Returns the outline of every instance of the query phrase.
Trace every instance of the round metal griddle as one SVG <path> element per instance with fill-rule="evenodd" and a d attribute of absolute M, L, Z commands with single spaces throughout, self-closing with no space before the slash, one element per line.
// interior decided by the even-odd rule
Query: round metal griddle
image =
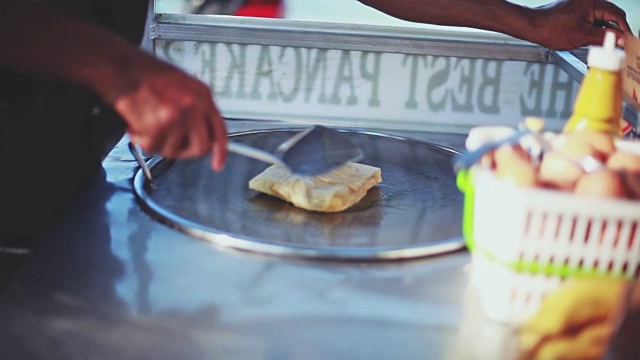
<path fill-rule="evenodd" d="M 250 190 L 247 185 L 250 179 L 270 165 L 265 163 L 230 153 L 224 172 L 216 173 L 210 169 L 210 156 L 188 160 L 169 160 L 157 157 L 151 159 L 149 165 L 153 178 L 153 187 L 149 186 L 141 170 L 134 177 L 134 191 L 144 207 L 158 220 L 190 235 L 225 247 L 268 254 L 325 259 L 353 260 L 406 259 L 445 253 L 461 249 L 464 245 L 461 234 L 463 196 L 456 186 L 452 164 L 453 150 L 424 141 L 363 131 L 339 130 L 346 133 L 364 151 L 365 157 L 360 163 L 381 167 L 383 181 L 368 192 L 365 198 L 351 208 L 339 213 L 318 213 L 300 209 L 282 200 Z M 302 129 L 274 129 L 230 134 L 230 140 L 270 151 Z"/>

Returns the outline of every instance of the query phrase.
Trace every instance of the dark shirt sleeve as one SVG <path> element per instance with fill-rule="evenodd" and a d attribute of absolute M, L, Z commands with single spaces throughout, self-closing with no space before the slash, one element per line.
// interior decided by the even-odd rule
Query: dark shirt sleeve
<path fill-rule="evenodd" d="M 124 123 L 111 108 L 101 103 L 98 96 L 88 89 L 58 79 L 0 66 L 0 164 L 2 168 L 0 190 L 0 242 L 4 239 L 27 239 L 34 238 L 61 217 L 74 200 L 74 196 L 89 182 L 95 179 L 101 171 L 101 162 L 114 138 L 124 134 Z M 95 23 L 107 28 L 134 43 L 140 44 L 146 18 L 147 1 L 46 0 L 38 2 L 54 11 Z"/>

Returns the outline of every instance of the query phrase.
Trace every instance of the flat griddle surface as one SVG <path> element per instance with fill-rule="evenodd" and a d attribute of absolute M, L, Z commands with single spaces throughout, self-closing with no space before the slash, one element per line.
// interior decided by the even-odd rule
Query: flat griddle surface
<path fill-rule="evenodd" d="M 249 180 L 266 168 L 268 164 L 230 153 L 224 172 L 216 173 L 210 169 L 210 157 L 177 161 L 155 158 L 149 163 L 154 179 L 154 190 L 148 187 L 141 172 L 135 175 L 134 188 L 143 205 L 159 220 L 191 235 L 217 244 L 237 249 L 282 255 L 342 259 L 393 259 L 426 256 L 460 249 L 464 245 L 461 239 L 462 195 L 457 188 L 451 164 L 455 151 L 428 142 L 377 133 L 341 129 L 363 150 L 365 157 L 360 163 L 381 167 L 383 181 L 369 191 L 363 200 L 348 210 L 337 213 L 318 213 L 300 209 L 282 200 L 258 193 L 248 188 Z M 230 134 L 230 140 L 247 144 L 270 151 L 302 129 L 277 129 Z"/>

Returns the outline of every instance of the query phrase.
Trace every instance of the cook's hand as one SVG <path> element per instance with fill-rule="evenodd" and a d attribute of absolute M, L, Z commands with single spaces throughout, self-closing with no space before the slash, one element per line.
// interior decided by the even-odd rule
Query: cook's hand
<path fill-rule="evenodd" d="M 174 66 L 162 61 L 100 26 L 54 12 L 49 7 L 40 5 L 36 1 L 0 2 L 0 42 L 4 45 L 0 51 L 0 63 L 27 71 L 41 73 L 82 85 L 92 90 L 119 113 L 127 123 L 132 141 L 140 145 L 143 150 L 172 158 L 201 156 L 212 150 L 212 167 L 220 171 L 226 160 L 226 129 L 222 118 L 213 102 L 212 93 L 206 85 Z"/>
<path fill-rule="evenodd" d="M 172 66 L 150 58 L 144 70 L 137 69 L 140 73 L 132 75 L 134 79 L 138 79 L 131 90 L 116 96 L 113 100 L 113 106 L 127 122 L 131 141 L 139 145 L 145 152 L 158 154 L 170 158 L 185 158 L 201 156 L 212 151 L 212 168 L 218 172 L 223 168 L 227 155 L 227 141 L 224 121 L 214 103 L 211 91 L 207 85 Z"/>
<path fill-rule="evenodd" d="M 601 0 L 560 0 L 534 9 L 534 17 L 535 27 L 539 29 L 535 37 L 535 42 L 546 47 L 561 50 L 575 49 L 584 46 L 603 43 L 605 31 L 615 31 L 619 47 L 624 45 L 624 33 L 632 33 L 626 18 L 626 12 L 609 1 Z M 603 24 L 613 21 L 619 26 L 620 30 L 603 28 Z"/>

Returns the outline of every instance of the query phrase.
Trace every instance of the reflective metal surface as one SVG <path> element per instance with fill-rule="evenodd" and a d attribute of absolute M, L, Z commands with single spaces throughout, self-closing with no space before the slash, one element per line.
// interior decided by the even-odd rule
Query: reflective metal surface
<path fill-rule="evenodd" d="M 104 161 L 105 173 L 83 192 L 70 213 L 29 254 L 25 263 L 0 292 L 0 347 L 3 359 L 60 359 L 253 360 L 284 359 L 452 360 L 517 359 L 510 354 L 513 331 L 484 317 L 468 272 L 469 253 L 465 251 L 408 261 L 366 262 L 301 261 L 297 259 L 226 250 L 196 239 L 153 220 L 137 203 L 132 190 L 132 178 L 139 167 L 127 147 L 128 139 L 123 139 Z M 638 351 L 631 340 L 638 337 L 632 322 L 624 325 L 630 332 L 616 340 L 618 348 L 610 359 L 636 359 Z M 445 134 L 397 132 L 403 136 L 411 136 L 462 150 L 463 137 Z"/>
<path fill-rule="evenodd" d="M 140 172 L 135 176 L 134 189 L 142 204 L 159 220 L 192 236 L 230 248 L 271 254 L 330 259 L 394 259 L 427 256 L 461 249 L 464 245 L 461 238 L 461 222 L 462 196 L 456 187 L 451 158 L 457 153 L 443 146 L 402 137 L 354 130 L 343 130 L 366 154 L 360 162 L 381 168 L 383 181 L 368 192 L 364 199 L 353 207 L 341 213 L 317 213 L 300 209 L 279 199 L 258 193 L 248 188 L 249 180 L 267 167 L 264 163 L 230 153 L 226 169 L 220 173 L 211 172 L 209 156 L 193 160 L 170 161 L 160 158 L 153 158 L 149 165 L 153 174 L 155 189 L 145 187 L 145 176 Z M 274 129 L 231 134 L 230 140 L 270 151 L 301 129 Z"/>
<path fill-rule="evenodd" d="M 150 29 L 150 36 L 155 40 L 188 40 L 208 42 L 255 44 L 270 46 L 307 47 L 311 45 L 317 48 L 345 50 L 349 51 L 400 52 L 408 54 L 425 54 L 439 56 L 510 60 L 534 62 L 548 62 L 550 50 L 515 38 L 490 32 L 464 32 L 439 29 L 416 29 L 408 27 L 395 27 L 391 33 L 388 27 L 375 25 L 327 23 L 312 21 L 299 21 L 283 19 L 243 18 L 216 15 L 170 14 L 157 14 Z"/>

